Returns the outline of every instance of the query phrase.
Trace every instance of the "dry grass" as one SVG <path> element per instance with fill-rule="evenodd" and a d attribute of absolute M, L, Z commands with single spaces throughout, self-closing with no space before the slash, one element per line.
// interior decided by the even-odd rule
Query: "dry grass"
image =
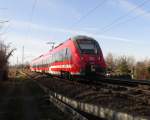
<path fill-rule="evenodd" d="M 17 73 L 17 69 L 15 68 L 10 68 L 8 73 L 8 77 L 11 78 L 15 78 Z"/>

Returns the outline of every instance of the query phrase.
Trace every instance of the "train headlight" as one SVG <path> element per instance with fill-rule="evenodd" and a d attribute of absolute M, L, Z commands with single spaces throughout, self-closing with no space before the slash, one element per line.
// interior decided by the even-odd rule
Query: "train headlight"
<path fill-rule="evenodd" d="M 95 66 L 93 65 L 91 65 L 91 71 L 94 72 L 95 72 Z"/>
<path fill-rule="evenodd" d="M 84 60 L 84 57 L 81 57 L 81 60 Z"/>

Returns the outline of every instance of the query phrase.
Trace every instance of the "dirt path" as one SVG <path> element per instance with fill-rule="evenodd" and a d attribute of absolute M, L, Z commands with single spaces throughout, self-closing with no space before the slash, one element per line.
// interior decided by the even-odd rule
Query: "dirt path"
<path fill-rule="evenodd" d="M 29 80 L 15 80 L 15 82 L 11 82 L 11 81 L 3 83 L 0 83 L 0 120 L 60 120 L 69 119 L 66 115 L 57 109 L 54 105 L 50 103 L 45 99 L 44 98 L 45 94 L 43 92 L 37 85 L 33 83 Z"/>

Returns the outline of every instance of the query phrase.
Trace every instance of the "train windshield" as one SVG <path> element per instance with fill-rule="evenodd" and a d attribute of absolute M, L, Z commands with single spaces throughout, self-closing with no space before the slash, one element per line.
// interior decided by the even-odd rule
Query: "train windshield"
<path fill-rule="evenodd" d="M 77 41 L 78 45 L 81 52 L 81 53 L 86 54 L 97 54 L 99 49 L 98 45 L 95 41 L 87 39 L 80 39 L 78 40 Z"/>

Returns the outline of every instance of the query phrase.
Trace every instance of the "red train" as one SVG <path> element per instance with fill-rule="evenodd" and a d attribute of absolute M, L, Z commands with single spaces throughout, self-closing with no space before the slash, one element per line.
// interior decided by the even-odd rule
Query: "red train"
<path fill-rule="evenodd" d="M 66 41 L 65 42 L 58 45 L 58 46 L 44 54 L 40 56 L 32 61 L 30 67 L 31 71 L 41 72 L 58 75 L 64 76 L 68 78 L 69 78 L 72 76 L 86 76 L 95 74 L 100 75 L 104 75 L 105 73 L 106 66 L 101 49 L 97 41 L 90 37 L 84 36 L 76 36 L 71 38 L 70 38 Z"/>

